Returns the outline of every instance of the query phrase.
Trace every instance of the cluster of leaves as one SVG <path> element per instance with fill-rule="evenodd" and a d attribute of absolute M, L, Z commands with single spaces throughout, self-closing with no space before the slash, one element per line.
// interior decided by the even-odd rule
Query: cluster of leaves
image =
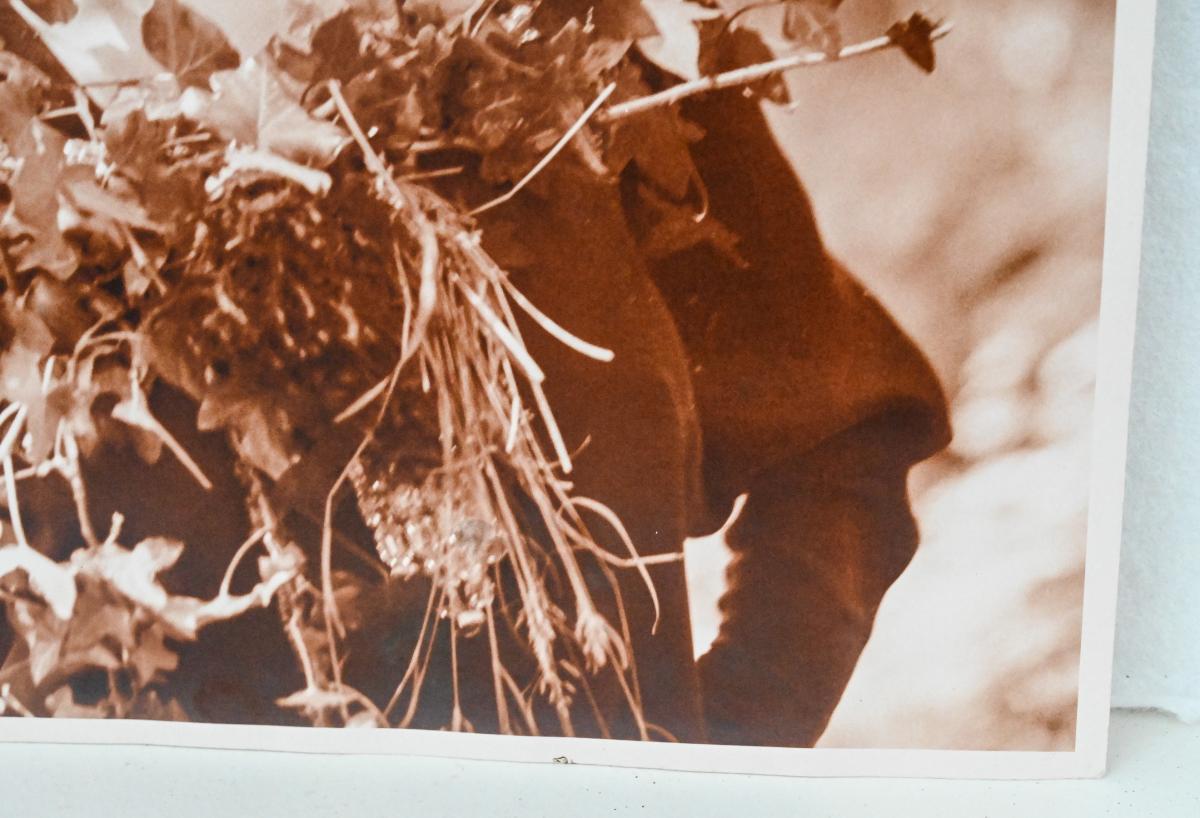
<path fill-rule="evenodd" d="M 184 544 L 161 538 L 146 539 L 130 550 L 109 539 L 95 547 L 75 551 L 66 562 L 57 563 L 21 543 L 0 548 L 0 576 L 10 622 L 21 639 L 0 670 L 0 714 L 8 708 L 55 716 L 127 716 L 149 718 L 182 718 L 178 704 L 156 687 L 178 665 L 178 657 L 166 640 L 192 641 L 207 624 L 232 618 L 250 609 L 268 605 L 276 591 L 294 578 L 302 563 L 294 552 L 286 552 L 284 559 L 260 558 L 260 570 L 265 579 L 246 595 L 220 594 L 212 600 L 169 594 L 157 578 L 180 558 Z"/>
<path fill-rule="evenodd" d="M 218 26 L 182 0 L 156 0 L 132 12 L 140 42 L 127 44 L 162 69 L 143 79 L 79 87 L 55 81 L 63 69 L 31 51 L 0 53 L 0 274 L 0 444 L 9 521 L 0 555 L 0 590 L 21 641 L 0 673 L 0 705 L 60 713 L 172 713 L 152 687 L 175 663 L 165 640 L 193 640 L 202 626 L 263 604 L 303 569 L 301 557 L 279 550 L 260 563 L 261 583 L 250 596 L 200 600 L 168 594 L 156 577 L 177 559 L 183 544 L 149 539 L 128 550 L 117 544 L 119 521 L 105 537 L 93 533 L 79 461 L 112 438 L 124 438 L 150 463 L 170 452 L 204 485 L 208 479 L 150 410 L 149 394 L 160 379 L 188 393 L 199 406 L 199 428 L 225 430 L 244 465 L 281 486 L 321 457 L 339 412 L 384 378 L 404 352 L 403 287 L 394 270 L 419 268 L 422 248 L 396 225 L 396 202 L 380 192 L 376 161 L 396 177 L 425 181 L 466 213 L 510 185 L 521 184 L 605 93 L 613 103 L 641 97 L 672 83 L 763 61 L 772 55 L 762 35 L 693 0 L 495 0 L 462 6 L 449 0 L 294 0 L 264 49 L 248 55 L 235 48 L 237 19 Z M 561 161 L 600 179 L 635 172 L 652 227 L 645 236 L 647 254 L 668 253 L 705 240 L 736 256 L 736 239 L 716 223 L 695 217 L 704 193 L 688 147 L 701 134 L 672 106 L 613 121 L 597 116 L 568 141 Z M 57 564 L 29 544 L 21 527 L 17 484 L 56 474 L 72 488 L 85 548 Z M 783 40 L 836 57 L 842 44 L 835 20 L 839 0 L 784 0 Z M 49 33 L 72 25 L 89 0 L 13 3 L 27 26 Z M 79 703 L 63 682 L 83 670 L 104 674 L 107 696 L 100 704 Z M 891 37 L 920 63 L 933 29 L 907 26 Z M 750 90 L 779 102 L 787 98 L 779 76 L 766 76 Z"/>

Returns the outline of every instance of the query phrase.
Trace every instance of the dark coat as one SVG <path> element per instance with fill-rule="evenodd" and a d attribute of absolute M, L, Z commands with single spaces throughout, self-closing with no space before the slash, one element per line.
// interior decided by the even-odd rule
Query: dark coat
<path fill-rule="evenodd" d="M 566 421 L 569 445 L 589 441 L 577 464 L 576 485 L 581 492 L 607 501 L 622 517 L 644 554 L 677 551 L 684 534 L 708 533 L 721 524 L 738 494 L 749 493 L 748 503 L 726 539 L 736 555 L 722 602 L 724 622 L 712 649 L 694 665 L 682 565 L 660 566 L 653 573 L 664 613 L 653 637 L 649 597 L 631 577 L 625 597 L 633 628 L 641 691 L 648 718 L 682 740 L 806 746 L 818 739 L 868 638 L 880 598 L 908 563 L 918 542 L 905 488 L 909 467 L 943 447 L 950 437 L 941 388 L 923 357 L 872 296 L 829 255 L 819 237 L 809 200 L 756 105 L 733 91 L 688 102 L 683 113 L 707 132 L 692 151 L 707 190 L 711 214 L 738 235 L 747 270 L 703 244 L 646 266 L 627 239 L 610 237 L 622 210 L 616 192 L 581 191 L 574 201 L 557 195 L 554 203 L 525 201 L 533 245 L 542 251 L 535 270 L 517 272 L 518 282 L 538 304 L 581 336 L 616 350 L 612 366 L 582 361 L 547 343 L 534 351 L 547 365 L 552 401 Z"/>
<path fill-rule="evenodd" d="M 807 198 L 756 105 L 731 92 L 687 103 L 684 113 L 707 130 L 693 151 L 716 217 L 739 236 L 748 270 L 701 246 L 648 265 L 638 250 L 618 185 L 563 185 L 547 198 L 524 194 L 500 209 L 532 252 L 532 262 L 511 271 L 515 284 L 539 307 L 578 336 L 616 351 L 611 365 L 582 358 L 530 324 L 525 333 L 532 354 L 547 373 L 546 390 L 575 458 L 574 489 L 615 509 L 644 555 L 678 552 L 686 536 L 715 530 L 742 492 L 750 498 L 727 539 L 736 556 L 722 603 L 725 621 L 709 654 L 694 662 L 683 565 L 677 562 L 651 568 L 662 610 L 656 631 L 650 596 L 632 570 L 621 578 L 643 708 L 657 735 L 681 740 L 804 746 L 818 738 L 866 641 L 880 598 L 910 559 L 918 541 L 906 494 L 907 469 L 945 444 L 949 433 L 940 389 L 925 360 L 872 297 L 825 252 Z M 93 513 L 102 531 L 113 509 L 126 513 L 124 541 L 155 535 L 175 536 L 190 544 L 170 583 L 193 594 L 213 594 L 229 558 L 249 529 L 230 453 L 221 436 L 194 432 L 194 408 L 176 393 L 158 390 L 154 407 L 217 485 L 205 493 L 169 458 L 147 467 L 131 452 L 108 451 L 89 465 Z M 261 611 L 208 629 L 198 644 L 186 647 L 171 690 L 196 719 L 273 724 L 287 719 L 272 703 L 303 685 L 273 611 Z M 386 585 L 362 613 L 365 630 L 348 644 L 346 678 L 382 703 L 404 671 L 425 600 L 419 582 Z M 463 640 L 457 658 L 465 714 L 479 730 L 496 730 L 491 672 L 483 639 Z M 580 703 L 575 724 L 579 735 L 637 735 L 612 677 L 594 684 L 595 709 Z M 435 652 L 414 726 L 443 727 L 450 719 L 449 656 Z"/>

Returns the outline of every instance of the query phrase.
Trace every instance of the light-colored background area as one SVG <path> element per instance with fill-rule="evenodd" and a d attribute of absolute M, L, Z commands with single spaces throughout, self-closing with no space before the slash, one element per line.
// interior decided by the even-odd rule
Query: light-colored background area
<path fill-rule="evenodd" d="M 773 116 L 778 136 L 809 190 L 828 244 L 879 297 L 931 358 L 950 396 L 956 437 L 949 452 L 915 471 L 911 486 L 923 540 L 913 563 L 885 598 L 870 644 L 821 743 L 825 747 L 911 747 L 997 749 L 1069 749 L 1073 746 L 1088 485 L 1090 432 L 1105 205 L 1114 3 L 1110 0 L 951 0 L 933 9 L 955 22 L 955 30 L 939 49 L 939 71 L 927 78 L 894 53 L 790 75 L 796 109 Z M 699 643 L 710 641 L 719 621 L 711 600 L 720 591 L 721 544 L 706 540 L 689 548 Z M 905 2 L 846 2 L 842 8 L 847 39 L 869 38 L 912 7 Z"/>

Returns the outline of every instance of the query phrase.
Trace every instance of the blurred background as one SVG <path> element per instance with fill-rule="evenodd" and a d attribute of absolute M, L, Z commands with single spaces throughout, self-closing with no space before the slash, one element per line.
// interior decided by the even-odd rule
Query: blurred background
<path fill-rule="evenodd" d="M 1045 750 L 1073 748 L 1087 500 L 1089 434 L 1105 206 L 1108 120 L 1115 7 L 1113 0 L 943 0 L 927 6 L 879 0 L 845 0 L 841 14 L 847 42 L 870 38 L 916 9 L 954 21 L 955 31 L 938 47 L 939 70 L 927 78 L 895 52 L 794 73 L 788 79 L 796 106 L 772 112 L 778 137 L 808 188 L 829 247 L 876 293 L 930 357 L 951 399 L 956 436 L 948 452 L 916 470 L 910 483 L 923 541 L 911 566 L 885 597 L 872 638 L 820 745 L 828 747 L 905 747 Z M 702 653 L 716 633 L 724 549 L 718 538 L 688 543 L 697 651 Z"/>

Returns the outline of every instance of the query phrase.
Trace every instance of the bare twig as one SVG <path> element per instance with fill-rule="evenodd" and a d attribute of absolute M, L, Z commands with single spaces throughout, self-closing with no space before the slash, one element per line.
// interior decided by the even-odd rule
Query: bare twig
<path fill-rule="evenodd" d="M 24 427 L 27 411 L 24 405 L 14 403 L 5 408 L 4 415 L 5 419 L 11 416 L 11 423 L 0 444 L 0 461 L 2 461 L 7 503 L 9 512 L 9 521 L 18 544 L 29 548 L 22 522 L 18 500 L 13 457 L 13 451 L 21 431 Z"/>
<path fill-rule="evenodd" d="M 260 527 L 253 532 L 241 545 L 235 553 L 226 570 L 218 592 L 218 598 L 223 598 L 229 596 L 232 580 L 235 573 L 242 560 L 252 547 L 256 545 L 269 531 L 264 527 Z"/>
<path fill-rule="evenodd" d="M 607 363 L 614 360 L 614 351 L 586 342 L 569 332 L 539 309 L 505 277 L 501 283 L 508 295 L 532 318 L 551 335 L 568 347 L 594 360 Z"/>
<path fill-rule="evenodd" d="M 366 166 L 376 178 L 377 182 L 384 187 L 390 198 L 395 200 L 391 203 L 399 209 L 405 202 L 405 197 L 382 159 L 375 151 L 350 108 L 341 91 L 341 83 L 332 79 L 328 84 L 330 95 L 341 118 L 359 147 Z"/>
<path fill-rule="evenodd" d="M 835 57 L 818 52 L 803 52 L 678 84 L 661 91 L 613 105 L 598 114 L 596 120 L 603 122 L 611 122 L 656 108 L 673 104 L 691 96 L 715 90 L 748 85 L 771 75 L 798 68 L 812 67 L 883 51 L 899 45 L 891 36 L 883 36 L 844 47 Z M 948 35 L 954 26 L 950 23 L 942 23 L 930 35 L 930 41 L 937 41 Z"/>

